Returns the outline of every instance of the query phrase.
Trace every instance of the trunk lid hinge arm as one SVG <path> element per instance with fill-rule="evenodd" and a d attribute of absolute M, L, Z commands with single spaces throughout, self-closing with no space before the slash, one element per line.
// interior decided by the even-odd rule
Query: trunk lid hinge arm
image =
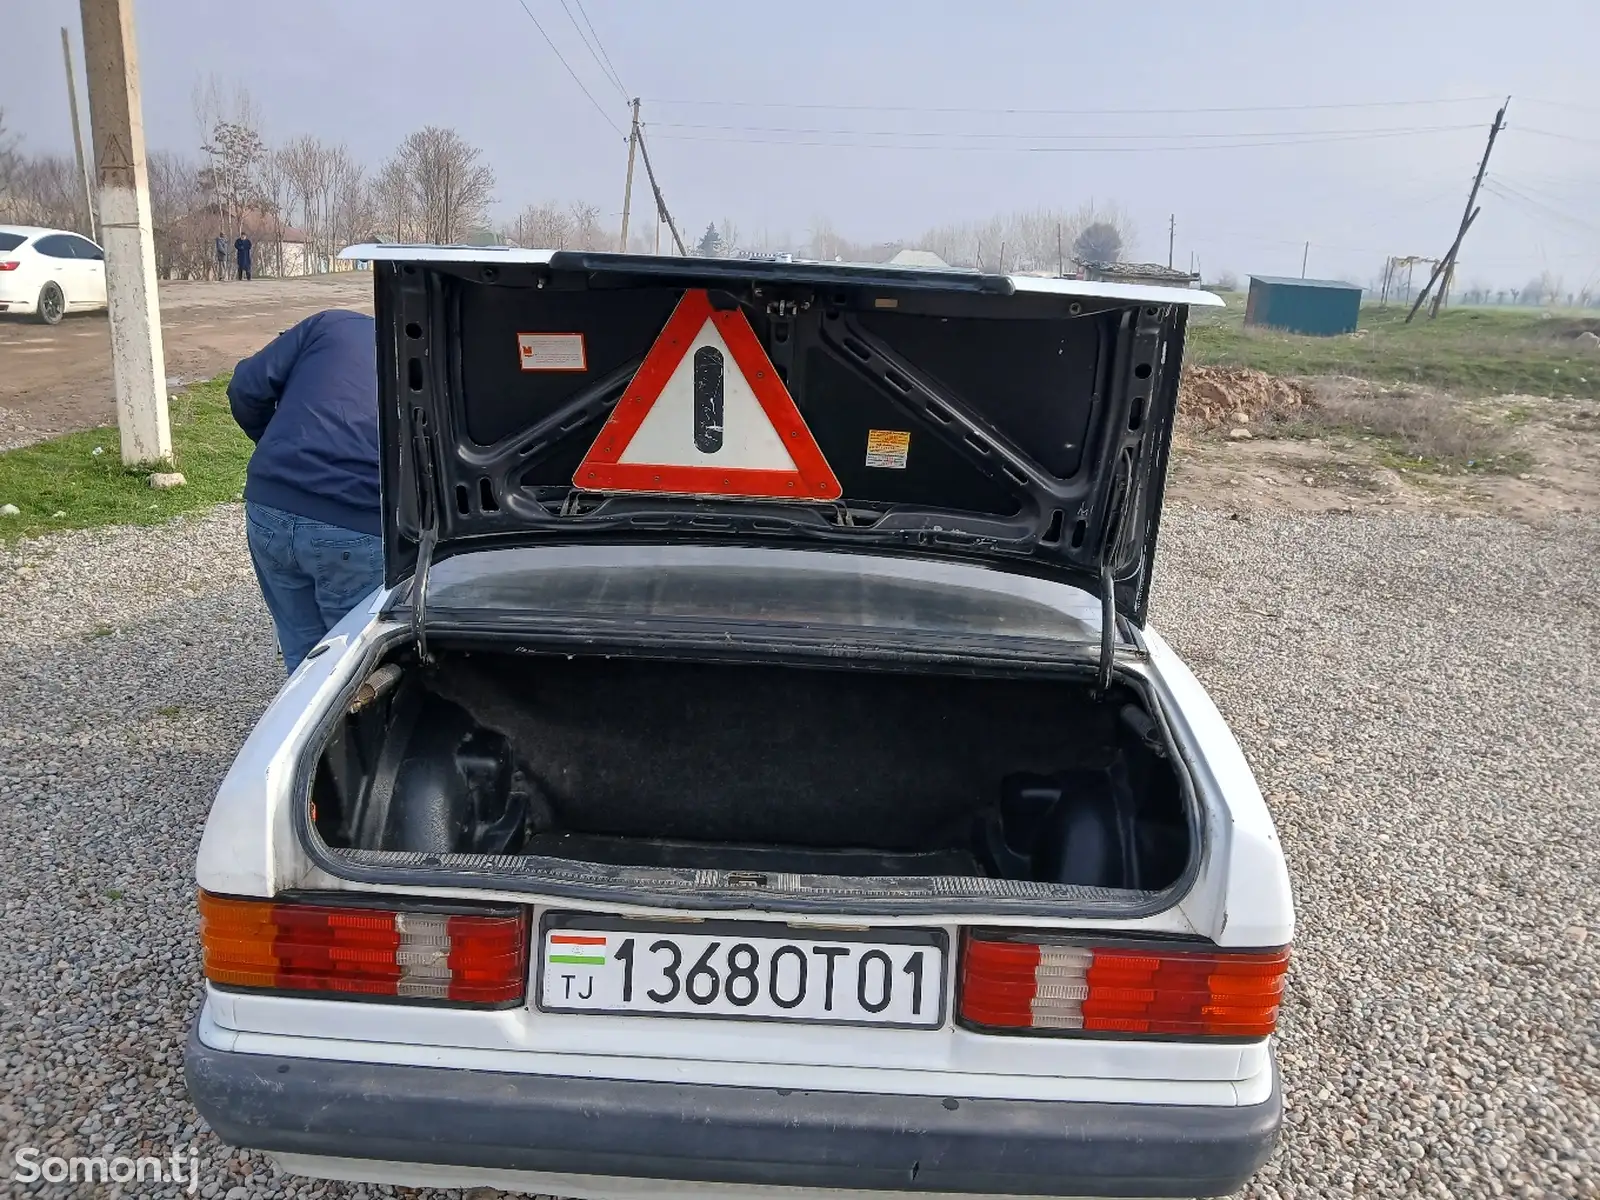
<path fill-rule="evenodd" d="M 432 662 L 427 644 L 426 621 L 426 609 L 429 574 L 437 539 L 437 530 L 431 526 L 423 530 L 419 541 L 418 556 L 412 588 L 411 621 L 412 633 L 420 661 L 425 664 Z"/>
<path fill-rule="evenodd" d="M 1109 693 L 1113 672 L 1118 633 L 1115 582 L 1112 564 L 1122 543 L 1129 511 L 1130 465 L 1127 455 L 1119 455 L 1112 480 L 1108 504 L 1106 528 L 1097 555 L 1097 570 L 1101 607 L 1100 649 L 1096 678 L 1095 696 L 1103 700 Z"/>
<path fill-rule="evenodd" d="M 1095 697 L 1102 700 L 1109 694 L 1115 657 L 1117 633 L 1117 618 L 1114 581 L 1109 563 L 1102 560 L 1099 570 L 1099 584 L 1101 607 L 1100 651 L 1096 677 Z"/>
<path fill-rule="evenodd" d="M 420 661 L 425 664 L 432 661 L 427 646 L 426 621 L 427 595 L 430 571 L 438 539 L 439 515 L 435 501 L 433 446 L 427 427 L 427 415 L 417 412 L 413 443 L 418 461 L 419 511 L 423 519 L 418 541 L 418 555 L 413 578 L 411 602 L 411 628 Z"/>

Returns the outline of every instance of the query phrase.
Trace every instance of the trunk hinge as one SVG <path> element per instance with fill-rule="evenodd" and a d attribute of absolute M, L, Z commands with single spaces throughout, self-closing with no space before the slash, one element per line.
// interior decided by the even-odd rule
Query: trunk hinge
<path fill-rule="evenodd" d="M 417 562 L 413 579 L 411 611 L 411 621 L 412 633 L 417 649 L 419 660 L 425 664 L 432 662 L 427 645 L 426 622 L 426 609 L 429 574 L 437 538 L 437 530 L 431 526 L 422 532 L 419 542 Z"/>
<path fill-rule="evenodd" d="M 1128 490 L 1131 485 L 1129 460 L 1126 454 L 1119 456 L 1112 484 L 1106 529 L 1097 558 L 1097 571 L 1101 605 L 1101 635 L 1095 694 L 1102 699 L 1108 695 L 1112 678 L 1117 638 L 1117 619 L 1115 585 L 1112 563 L 1122 542 L 1128 509 Z"/>
<path fill-rule="evenodd" d="M 420 411 L 415 414 L 413 444 L 419 469 L 417 475 L 418 492 L 417 503 L 422 526 L 418 540 L 418 555 L 413 578 L 411 602 L 411 627 L 420 662 L 432 662 L 427 648 L 426 609 L 429 575 L 438 537 L 438 512 L 435 504 L 434 467 L 431 438 L 427 432 L 426 415 Z"/>
<path fill-rule="evenodd" d="M 1096 699 L 1104 699 L 1109 693 L 1115 656 L 1117 633 L 1117 616 L 1115 602 L 1115 587 L 1109 563 L 1102 561 L 1099 570 L 1099 582 L 1101 606 L 1101 638 L 1095 690 Z"/>

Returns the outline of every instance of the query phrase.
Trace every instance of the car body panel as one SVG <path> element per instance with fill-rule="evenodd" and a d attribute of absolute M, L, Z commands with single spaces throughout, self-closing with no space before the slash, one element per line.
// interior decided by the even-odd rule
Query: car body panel
<path fill-rule="evenodd" d="M 417 579 L 401 571 L 331 630 L 280 689 L 223 780 L 202 837 L 195 877 L 205 892 L 241 898 L 406 905 L 451 900 L 524 906 L 532 930 L 554 914 L 751 923 L 751 937 L 911 927 L 947 944 L 942 1023 L 928 1029 L 542 1010 L 535 1001 L 542 955 L 531 953 L 525 1000 L 500 1009 L 280 994 L 208 985 L 184 1058 L 193 1099 L 222 1137 L 272 1153 L 291 1172 L 418 1186 L 503 1186 L 590 1197 L 749 1196 L 803 1200 L 835 1195 L 1189 1195 L 1233 1190 L 1267 1158 L 1283 1112 L 1271 1038 L 1196 1039 L 1111 1033 L 1004 1033 L 965 1027 L 956 1015 L 962 942 L 974 928 L 1260 951 L 1288 945 L 1295 931 L 1290 883 L 1270 814 L 1238 743 L 1197 678 L 1142 617 L 1165 467 L 1164 449 L 1148 477 L 1143 541 L 1119 552 L 1138 602 L 1105 630 L 1105 573 L 1028 569 L 911 544 L 880 549 L 639 531 L 554 541 L 465 536 L 425 569 L 426 605 L 417 603 Z M 385 863 L 383 852 L 334 852 L 321 843 L 307 809 L 312 761 L 364 675 L 396 648 L 511 643 L 553 652 L 706 654 L 711 634 L 724 655 L 785 663 L 828 658 L 1091 677 L 1099 664 L 1142 697 L 1191 800 L 1192 868 L 1144 908 L 1114 899 L 1099 910 L 1054 899 L 1023 908 L 955 893 L 849 905 L 839 892 L 809 908 L 773 888 L 704 898 L 637 883 L 599 896 L 511 862 Z M 578 267 L 593 256 L 486 248 L 357 247 L 346 255 L 396 265 Z M 1187 307 L 1196 293 L 972 273 L 958 287 Z M 839 279 L 837 264 L 782 264 L 781 278 Z M 864 266 L 861 277 L 952 287 L 951 280 Z M 628 261 L 629 271 L 682 271 L 683 267 Z M 412 442 L 390 439 L 385 453 L 412 454 Z M 385 513 L 391 539 L 407 514 Z"/>

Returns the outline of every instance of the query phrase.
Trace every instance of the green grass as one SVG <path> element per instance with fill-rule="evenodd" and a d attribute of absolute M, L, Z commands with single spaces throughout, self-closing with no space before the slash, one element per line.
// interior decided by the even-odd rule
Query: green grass
<path fill-rule="evenodd" d="M 184 487 L 156 491 L 148 485 L 149 470 L 128 470 L 121 466 L 118 431 L 113 426 L 70 434 L 0 454 L 0 505 L 10 503 L 20 508 L 20 515 L 0 517 L 0 541 L 55 531 L 112 525 L 161 523 L 179 515 L 234 499 L 242 490 L 252 445 L 232 420 L 225 395 L 227 376 L 186 388 L 170 405 L 174 468 L 187 477 Z"/>
<path fill-rule="evenodd" d="M 1600 398 L 1600 353 L 1573 339 L 1584 330 L 1600 332 L 1600 314 L 1565 313 L 1545 319 L 1540 310 L 1479 307 L 1450 307 L 1430 322 L 1423 311 L 1411 325 L 1404 324 L 1406 308 L 1394 304 L 1385 310 L 1369 304 L 1361 309 L 1359 335 L 1311 337 L 1243 327 L 1244 296 L 1231 293 L 1226 310 L 1197 309 L 1192 313 L 1187 355 L 1194 364 L 1253 367 L 1279 375 L 1347 375 L 1388 383 L 1424 384 L 1467 397 L 1512 393 Z"/>

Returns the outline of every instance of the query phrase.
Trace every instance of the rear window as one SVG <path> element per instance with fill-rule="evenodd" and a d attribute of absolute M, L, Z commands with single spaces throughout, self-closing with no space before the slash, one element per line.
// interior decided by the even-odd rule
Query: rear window
<path fill-rule="evenodd" d="M 27 239 L 24 235 L 6 232 L 0 232 L 0 252 L 14 250 Z"/>

